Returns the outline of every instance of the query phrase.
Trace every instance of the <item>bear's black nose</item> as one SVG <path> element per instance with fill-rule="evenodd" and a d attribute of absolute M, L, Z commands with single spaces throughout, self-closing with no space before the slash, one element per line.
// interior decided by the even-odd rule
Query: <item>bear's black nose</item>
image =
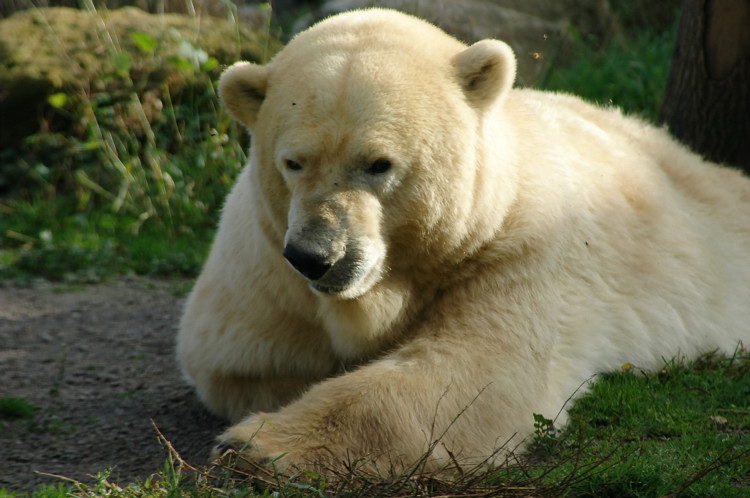
<path fill-rule="evenodd" d="M 287 244 L 283 250 L 282 254 L 296 270 L 310 280 L 315 281 L 319 279 L 333 266 L 327 262 L 327 256 L 323 254 L 303 251 L 291 244 Z"/>

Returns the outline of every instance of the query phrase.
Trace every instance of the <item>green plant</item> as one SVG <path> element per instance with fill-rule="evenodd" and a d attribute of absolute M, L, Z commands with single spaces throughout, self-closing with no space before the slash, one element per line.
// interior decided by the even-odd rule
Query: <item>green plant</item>
<path fill-rule="evenodd" d="M 26 432 L 33 433 L 51 433 L 60 434 L 73 432 L 74 428 L 61 420 L 59 416 L 47 410 L 42 410 L 23 398 L 9 397 L 2 397 L 0 401 L 0 433 L 5 437 L 14 437 L 18 434 Z"/>
<path fill-rule="evenodd" d="M 0 488 L 0 498 L 13 498 L 23 496 L 28 496 L 32 498 L 68 498 L 70 495 L 70 488 L 61 483 L 56 486 L 49 485 L 41 487 L 32 493 L 28 494 L 14 493 L 4 489 Z"/>
<path fill-rule="evenodd" d="M 673 360 L 665 363 L 665 368 L 656 375 L 647 375 L 637 369 L 602 375 L 591 387 L 591 391 L 576 402 L 570 413 L 571 420 L 562 437 L 555 460 L 562 465 L 548 476 L 557 481 L 566 470 L 604 456 L 617 463 L 577 483 L 569 490 L 572 494 L 588 496 L 662 496 L 678 491 L 686 496 L 743 496 L 750 484 L 750 442 L 745 435 L 750 429 L 750 378 L 746 374 L 750 357 L 739 353 L 729 358 L 707 355 L 692 363 Z"/>
<path fill-rule="evenodd" d="M 554 449 L 557 443 L 557 430 L 554 425 L 554 421 L 545 417 L 541 414 L 533 413 L 534 425 L 534 432 L 532 440 L 529 444 L 529 448 L 536 453 L 541 454 L 550 454 Z"/>
<path fill-rule="evenodd" d="M 595 103 L 620 107 L 627 113 L 637 114 L 650 121 L 656 122 L 661 104 L 675 42 L 677 25 L 675 21 L 669 30 L 661 32 L 645 29 L 634 31 L 626 38 L 616 37 L 602 50 L 593 43 L 587 43 L 573 32 L 573 36 L 577 41 L 579 56 L 568 66 L 554 66 L 539 85 L 542 89 L 572 93 Z"/>
<path fill-rule="evenodd" d="M 28 419 L 34 416 L 39 409 L 35 406 L 23 398 L 8 397 L 0 398 L 0 420 L 7 420 Z"/>
<path fill-rule="evenodd" d="M 221 204 L 246 158 L 244 136 L 228 115 L 219 109 L 215 85 L 220 69 L 218 61 L 177 29 L 167 30 L 162 38 L 135 29 L 119 40 L 105 25 L 101 34 L 110 70 L 73 88 L 50 95 L 47 102 L 57 122 L 73 123 L 65 134 L 52 130 L 28 137 L 21 150 L 0 151 L 5 170 L 18 177 L 11 195 L 0 202 L 0 278 L 26 279 L 37 276 L 55 280 L 94 282 L 113 274 L 131 272 L 164 275 L 194 275 L 201 266 L 211 240 Z M 272 51 L 276 43 L 265 39 L 262 50 Z M 91 2 L 86 3 L 91 17 L 100 16 Z M 171 76 L 163 78 L 164 67 Z"/>

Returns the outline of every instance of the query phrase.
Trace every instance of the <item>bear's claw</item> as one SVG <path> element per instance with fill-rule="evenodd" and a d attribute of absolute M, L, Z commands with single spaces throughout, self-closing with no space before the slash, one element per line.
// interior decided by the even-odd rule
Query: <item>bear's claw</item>
<path fill-rule="evenodd" d="M 226 441 L 222 441 L 215 446 L 212 451 L 212 456 L 214 455 L 218 457 L 222 456 L 229 451 L 237 452 L 237 448 L 233 445 Z"/>
<path fill-rule="evenodd" d="M 271 476 L 275 473 L 269 468 L 272 466 L 272 460 L 266 457 L 260 458 L 252 458 L 246 453 L 248 448 L 244 445 L 240 448 L 228 441 L 221 441 L 212 449 L 210 461 L 215 465 L 239 471 L 244 474 L 249 473 L 255 476 L 263 477 Z"/>
<path fill-rule="evenodd" d="M 210 461 L 212 462 L 221 464 L 227 466 L 231 463 L 236 462 L 239 452 L 235 446 L 228 442 L 222 441 L 213 448 L 210 455 Z"/>

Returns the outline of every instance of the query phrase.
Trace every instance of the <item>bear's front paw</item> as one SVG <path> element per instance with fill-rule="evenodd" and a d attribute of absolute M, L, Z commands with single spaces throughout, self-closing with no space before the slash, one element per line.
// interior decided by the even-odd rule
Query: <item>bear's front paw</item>
<path fill-rule="evenodd" d="M 262 478 L 269 478 L 278 475 L 288 475 L 301 467 L 299 457 L 304 451 L 301 445 L 293 443 L 290 438 L 279 434 L 277 430 L 264 421 L 252 417 L 242 423 L 232 427 L 219 437 L 217 443 L 212 452 L 211 457 L 212 463 L 252 476 Z M 286 438 L 290 440 L 285 448 L 283 442 Z"/>
<path fill-rule="evenodd" d="M 211 462 L 215 465 L 241 473 L 250 476 L 265 479 L 273 477 L 275 472 L 279 473 L 274 467 L 270 458 L 264 457 L 254 458 L 248 445 L 244 444 L 240 447 L 225 441 L 220 441 L 213 449 L 211 453 Z"/>

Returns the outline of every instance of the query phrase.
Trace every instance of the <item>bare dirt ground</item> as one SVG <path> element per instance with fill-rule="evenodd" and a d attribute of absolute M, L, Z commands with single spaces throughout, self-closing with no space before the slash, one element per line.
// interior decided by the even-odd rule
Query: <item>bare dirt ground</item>
<path fill-rule="evenodd" d="M 136 278 L 76 288 L 60 288 L 48 284 L 26 289 L 0 283 L 0 396 L 25 399 L 40 409 L 32 419 L 0 421 L 0 486 L 15 491 L 32 491 L 42 484 L 58 484 L 60 480 L 39 473 L 55 474 L 87 483 L 93 482 L 92 476 L 109 468 L 114 468 L 109 481 L 123 484 L 144 478 L 162 469 L 168 455 L 152 425 L 152 420 L 186 461 L 199 464 L 206 463 L 214 438 L 226 424 L 205 410 L 181 377 L 174 356 L 174 339 L 184 297 L 175 296 L 176 291 L 190 284 Z"/>

